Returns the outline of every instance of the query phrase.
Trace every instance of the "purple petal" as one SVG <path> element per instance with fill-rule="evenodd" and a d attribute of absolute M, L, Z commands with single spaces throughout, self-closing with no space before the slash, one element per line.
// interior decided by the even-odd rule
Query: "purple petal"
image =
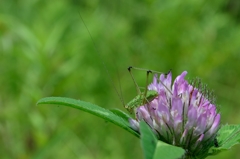
<path fill-rule="evenodd" d="M 190 107 L 188 113 L 188 118 L 187 122 L 185 126 L 185 128 L 190 129 L 194 126 L 196 125 L 197 115 L 197 111 L 195 107 L 191 106 Z"/>
<path fill-rule="evenodd" d="M 206 119 L 207 120 L 206 116 L 207 118 L 206 114 L 202 114 L 202 116 L 201 114 L 197 121 L 197 126 L 195 130 L 194 129 L 194 133 L 197 137 L 198 135 L 203 133 L 206 127 L 207 123 Z"/>
<path fill-rule="evenodd" d="M 129 121 L 131 128 L 134 129 L 134 130 L 139 132 L 139 123 L 135 120 L 130 118 Z"/>
<path fill-rule="evenodd" d="M 210 129 L 209 129 L 205 135 L 209 137 L 210 136 L 216 133 L 216 132 L 219 128 L 220 124 L 220 114 L 217 114 L 213 123 Z"/>
<path fill-rule="evenodd" d="M 137 113 L 137 118 L 141 120 L 144 120 L 146 122 L 152 127 L 153 125 L 151 117 L 149 113 L 145 108 L 146 107 L 142 106 L 138 108 Z"/>

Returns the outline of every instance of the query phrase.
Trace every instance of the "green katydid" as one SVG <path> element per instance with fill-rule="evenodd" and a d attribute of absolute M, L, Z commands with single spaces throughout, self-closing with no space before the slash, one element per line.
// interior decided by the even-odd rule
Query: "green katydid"
<path fill-rule="evenodd" d="M 138 93 L 139 94 L 124 106 L 131 114 L 133 110 L 134 109 L 138 107 L 146 104 L 150 102 L 155 99 L 158 95 L 158 92 L 154 90 L 149 90 L 147 89 L 149 73 L 153 73 L 152 72 L 151 70 L 147 70 L 147 78 L 146 82 L 145 91 L 143 92 L 141 92 L 138 85 L 137 84 L 137 83 L 134 78 L 131 72 L 131 69 L 134 68 L 130 66 L 128 69 L 129 72 L 132 78 L 137 90 Z M 133 69 L 137 69 L 139 68 L 135 68 Z M 143 70 L 142 68 L 141 70 Z"/>
<path fill-rule="evenodd" d="M 161 72 L 150 70 L 139 68 L 134 67 L 130 66 L 128 69 L 129 72 L 136 87 L 138 93 L 139 94 L 124 106 L 131 114 L 133 110 L 134 109 L 138 107 L 146 104 L 152 101 L 156 98 L 158 97 L 158 92 L 154 90 L 148 90 L 147 88 L 148 84 L 148 80 L 149 74 L 150 73 L 154 72 L 158 74 L 161 74 Z M 132 74 L 131 71 L 132 67 L 134 69 L 146 71 L 147 73 L 147 78 L 146 82 L 145 91 L 143 92 L 140 91 L 139 87 Z M 171 94 L 171 91 L 164 85 L 160 79 L 159 81 Z"/>

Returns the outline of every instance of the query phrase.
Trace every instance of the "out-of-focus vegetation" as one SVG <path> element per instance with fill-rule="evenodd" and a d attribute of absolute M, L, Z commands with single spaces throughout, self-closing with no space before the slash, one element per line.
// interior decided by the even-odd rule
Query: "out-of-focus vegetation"
<path fill-rule="evenodd" d="M 119 87 L 119 80 L 121 83 L 122 93 L 126 102 L 136 95 L 136 90 L 126 68 L 131 65 L 166 72 L 172 69 L 174 77 L 187 69 L 189 79 L 199 76 L 210 89 L 215 90 L 216 102 L 222 113 L 222 123 L 236 124 L 240 123 L 240 67 L 240 5 L 238 0 L 188 0 L 168 1 L 160 0 L 106 1 L 94 0 L 90 1 L 64 0 L 54 0 L 50 1 L 44 0 L 6 0 L 1 2 L 0 9 L 0 155 L 2 159 L 15 158 L 23 159 L 60 158 L 103 159 L 143 158 L 139 140 L 132 135 L 118 127 L 92 115 L 72 109 L 55 106 L 36 106 L 36 101 L 43 97 L 50 96 L 64 96 L 91 102 L 106 108 L 118 108 L 123 110 L 123 106 L 113 86 Z M 240 158 L 238 150 L 240 146 L 236 146 L 231 151 L 223 153 L 215 157 L 208 157 L 221 159 L 230 158 L 235 159 Z M 136 80 L 143 87 L 146 79 L 146 72 L 134 71 Z M 93 42 L 80 17 L 79 12 L 83 18 L 95 42 Z M 102 66 L 103 60 L 110 76 L 106 73 L 106 69 Z"/>

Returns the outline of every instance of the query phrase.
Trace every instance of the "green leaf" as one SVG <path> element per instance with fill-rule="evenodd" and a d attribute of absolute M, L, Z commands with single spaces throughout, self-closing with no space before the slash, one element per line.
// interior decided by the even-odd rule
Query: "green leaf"
<path fill-rule="evenodd" d="M 156 153 L 155 151 L 154 158 L 152 159 L 177 159 L 182 158 L 183 154 L 184 156 L 185 150 L 179 147 L 167 144 L 167 143 L 160 141 L 158 141 L 156 148 Z"/>
<path fill-rule="evenodd" d="M 119 116 L 123 118 L 124 120 L 128 121 L 129 118 L 133 118 L 131 116 L 124 112 L 118 109 L 110 109 L 110 111 Z"/>
<path fill-rule="evenodd" d="M 140 124 L 141 139 L 141 143 L 143 150 L 145 158 L 146 159 L 153 159 L 153 157 L 156 147 L 157 143 L 157 139 L 155 135 L 153 133 L 149 126 L 143 121 L 141 121 Z"/>
<path fill-rule="evenodd" d="M 184 149 L 165 143 L 157 139 L 155 135 L 147 124 L 143 121 L 140 122 L 141 141 L 142 146 L 145 158 L 146 159 L 176 159 L 181 158 L 184 154 L 185 153 Z"/>
<path fill-rule="evenodd" d="M 114 113 L 109 110 L 103 108 L 93 104 L 79 100 L 71 99 L 72 98 L 58 97 L 48 97 L 40 99 L 37 103 L 37 105 L 42 104 L 56 104 L 58 105 L 70 107 L 78 109 L 92 114 L 102 118 L 119 126 L 136 136 L 139 137 L 139 134 L 131 128 L 129 122 L 125 119 L 118 115 Z"/>
<path fill-rule="evenodd" d="M 225 126 L 221 126 L 220 131 L 219 129 L 217 138 L 218 146 L 219 147 L 213 147 L 209 153 L 212 155 L 214 155 L 224 150 L 228 150 L 229 149 L 233 146 L 237 144 L 239 144 L 240 140 L 240 125 L 223 125 Z"/>

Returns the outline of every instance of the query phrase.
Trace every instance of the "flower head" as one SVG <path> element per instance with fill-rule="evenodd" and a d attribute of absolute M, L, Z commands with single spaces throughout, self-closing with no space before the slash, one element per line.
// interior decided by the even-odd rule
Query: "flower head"
<path fill-rule="evenodd" d="M 216 107 L 209 98 L 205 87 L 199 86 L 199 82 L 192 85 L 190 84 L 184 79 L 187 73 L 185 70 L 181 75 L 177 76 L 175 80 L 172 85 L 172 75 L 170 71 L 167 75 L 161 74 L 160 77 L 154 76 L 153 81 L 148 87 L 148 90 L 154 90 L 158 92 L 158 96 L 153 100 L 144 105 L 137 108 L 136 111 L 136 119 L 129 119 L 131 125 L 134 130 L 139 131 L 139 123 L 142 119 L 149 125 L 158 138 L 158 139 L 173 145 L 179 146 L 184 148 L 186 152 L 193 156 L 198 156 L 206 153 L 209 148 L 214 144 L 214 140 L 218 131 L 220 123 L 220 115 L 217 111 Z"/>

